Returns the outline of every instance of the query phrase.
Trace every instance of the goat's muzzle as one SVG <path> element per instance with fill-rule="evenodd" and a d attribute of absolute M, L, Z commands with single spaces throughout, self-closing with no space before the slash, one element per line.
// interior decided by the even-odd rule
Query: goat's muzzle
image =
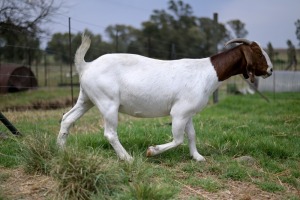
<path fill-rule="evenodd" d="M 264 79 L 267 78 L 272 75 L 273 70 L 271 67 L 269 70 L 268 69 L 266 74 L 262 76 Z"/>

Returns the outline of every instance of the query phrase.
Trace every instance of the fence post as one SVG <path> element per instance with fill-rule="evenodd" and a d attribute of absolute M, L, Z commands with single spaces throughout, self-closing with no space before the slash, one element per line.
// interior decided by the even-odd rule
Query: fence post
<path fill-rule="evenodd" d="M 213 102 L 214 104 L 218 103 L 219 99 L 218 92 L 218 88 L 214 91 L 213 96 Z M 218 19 L 218 13 L 214 13 L 213 16 L 213 18 L 214 28 L 217 29 Z M 216 39 L 214 39 L 214 50 L 215 52 L 213 53 L 217 53 L 218 49 L 217 48 L 217 43 Z M 217 32 L 217 30 L 214 31 Z M 215 38 L 217 37 L 213 37 Z"/>
<path fill-rule="evenodd" d="M 72 107 L 74 106 L 74 102 L 73 87 L 73 77 L 72 62 L 73 62 L 72 55 L 71 40 L 71 19 L 69 16 L 69 57 L 70 61 L 69 59 L 70 65 L 70 72 L 71 84 L 70 82 L 71 88 L 71 97 Z"/>
<path fill-rule="evenodd" d="M 38 72 L 39 74 L 38 67 L 38 62 L 36 59 L 35 65 L 35 69 L 36 79 L 39 80 L 39 75 Z"/>
<path fill-rule="evenodd" d="M 63 73 L 62 64 L 60 61 L 60 84 L 63 84 Z"/>
<path fill-rule="evenodd" d="M 48 84 L 48 80 L 46 79 L 48 79 L 47 68 L 47 64 L 46 59 L 47 61 L 46 56 L 46 52 L 44 52 L 44 85 L 46 88 Z"/>
<path fill-rule="evenodd" d="M 148 53 L 148 57 L 151 57 L 151 38 L 149 35 L 147 38 L 147 47 Z"/>
<path fill-rule="evenodd" d="M 115 48 L 115 52 L 118 53 L 118 49 L 119 43 L 118 44 L 119 37 L 118 33 L 119 35 L 119 31 L 117 27 L 116 32 L 116 42 L 115 46 L 116 44 Z"/>
<path fill-rule="evenodd" d="M 176 47 L 174 43 L 171 44 L 171 48 L 170 51 L 171 49 L 170 56 L 171 61 L 172 60 L 176 59 Z"/>

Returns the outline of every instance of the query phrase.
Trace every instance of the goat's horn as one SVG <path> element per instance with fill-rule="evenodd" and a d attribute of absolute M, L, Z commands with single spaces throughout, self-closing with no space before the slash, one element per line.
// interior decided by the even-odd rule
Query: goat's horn
<path fill-rule="evenodd" d="M 252 42 L 246 39 L 242 38 L 235 38 L 237 39 L 233 39 L 227 42 L 227 44 L 226 42 L 224 46 L 226 46 L 233 43 L 243 43 L 249 45 L 252 43 Z"/>

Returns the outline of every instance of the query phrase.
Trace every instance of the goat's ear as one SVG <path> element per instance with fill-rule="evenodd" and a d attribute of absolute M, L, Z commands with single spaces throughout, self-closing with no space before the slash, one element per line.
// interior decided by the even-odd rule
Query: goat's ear
<path fill-rule="evenodd" d="M 255 77 L 254 72 L 248 72 L 250 79 L 251 83 L 254 83 L 255 81 Z"/>
<path fill-rule="evenodd" d="M 247 66 L 252 66 L 253 64 L 252 53 L 253 55 L 252 49 L 248 46 L 244 46 L 243 51 L 244 56 L 247 63 Z"/>
<path fill-rule="evenodd" d="M 246 65 L 246 75 L 245 73 L 243 74 L 246 79 L 250 77 L 250 81 L 253 83 L 255 79 L 255 77 L 253 61 L 252 55 L 253 53 L 252 49 L 248 46 L 245 46 L 243 49 L 243 53 L 247 64 Z"/>

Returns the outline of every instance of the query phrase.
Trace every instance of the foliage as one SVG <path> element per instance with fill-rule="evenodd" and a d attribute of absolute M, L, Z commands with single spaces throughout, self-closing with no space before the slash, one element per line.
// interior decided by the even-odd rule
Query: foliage
<path fill-rule="evenodd" d="M 70 59 L 70 54 L 65 52 L 69 52 L 69 34 L 67 33 L 57 33 L 53 35 L 51 41 L 48 42 L 46 51 L 50 54 L 53 54 L 56 60 L 63 63 L 68 63 L 73 62 L 73 58 L 75 54 L 76 50 L 81 43 L 81 37 L 82 33 L 80 32 L 75 35 L 71 33 L 71 57 Z M 112 50 L 112 46 L 109 44 L 103 41 L 101 35 L 95 35 L 91 32 L 89 30 L 85 30 L 84 33 L 90 36 L 92 41 L 91 46 L 92 50 L 88 51 L 85 57 L 86 60 L 93 60 L 97 58 L 99 56 Z"/>
<path fill-rule="evenodd" d="M 108 26 L 105 31 L 109 39 L 108 43 L 98 34 L 94 34 L 88 30 L 83 31 L 91 36 L 92 41 L 91 46 L 91 50 L 87 52 L 86 59 L 92 60 L 106 53 L 114 52 L 127 53 L 133 53 L 161 59 L 195 58 L 206 57 L 217 52 L 217 46 L 221 47 L 225 41 L 229 39 L 229 32 L 224 24 L 215 22 L 214 20 L 207 17 L 198 17 L 193 14 L 192 6 L 180 0 L 169 0 L 167 10 L 154 10 L 149 19 L 142 23 L 141 30 L 130 26 L 120 24 Z M 37 16 L 37 20 L 34 26 L 26 27 L 22 25 L 8 21 L 5 22 L 4 28 L 0 30 L 5 37 L 0 39 L 0 43 L 10 44 L 1 49 L 1 55 L 8 61 L 14 61 L 18 59 L 30 65 L 34 57 L 38 62 L 41 58 L 42 51 L 38 50 L 40 43 L 39 34 L 42 30 L 39 28 L 39 24 L 44 21 L 59 8 L 54 6 L 53 2 L 40 1 L 37 3 L 27 3 L 32 1 L 20 4 L 19 9 L 23 6 L 32 6 L 29 10 L 34 8 L 40 4 L 41 8 L 36 10 L 37 14 L 45 14 Z M 73 57 L 77 48 L 80 44 L 81 32 L 71 34 L 71 54 L 69 51 L 69 33 L 56 33 L 52 35 L 52 39 L 47 43 L 46 53 L 53 54 L 56 61 L 63 63 L 69 63 L 73 61 Z M 245 34 L 244 24 L 238 20 L 234 20 L 243 28 L 237 29 Z M 22 20 L 17 18 L 19 15 L 11 15 L 17 20 Z M 22 11 L 21 16 L 26 14 Z M 10 2 L 15 5 L 15 1 Z"/>
<path fill-rule="evenodd" d="M 65 52 L 69 52 L 69 34 L 67 33 L 61 34 L 63 33 L 55 33 L 52 37 L 51 41 L 48 42 L 46 52 L 50 54 L 54 54 L 54 56 L 56 60 L 61 62 L 68 63 L 70 62 L 70 55 L 67 53 Z M 73 40 L 74 47 L 76 44 L 76 46 L 80 45 L 80 42 L 77 41 L 77 45 Z M 75 47 L 70 51 L 75 52 Z M 74 54 L 73 52 L 72 57 Z M 75 36 L 73 35 L 72 35 L 73 37 Z"/>
<path fill-rule="evenodd" d="M 126 52 L 135 53 L 139 54 L 141 51 L 137 45 L 136 41 L 140 31 L 131 26 L 121 25 L 111 25 L 106 28 L 105 32 L 106 32 L 110 39 L 112 47 L 114 45 L 113 51 L 116 52 Z"/>
<path fill-rule="evenodd" d="M 296 30 L 296 36 L 299 41 L 299 44 L 298 44 L 300 47 L 300 19 L 299 19 L 295 22 Z"/>
<path fill-rule="evenodd" d="M 85 30 L 92 38 L 91 50 L 87 52 L 86 60 L 92 60 L 106 53 L 114 52 L 125 53 L 133 53 L 155 58 L 165 59 L 196 58 L 207 57 L 217 52 L 217 48 L 222 48 L 224 43 L 231 37 L 246 37 L 248 32 L 245 28 L 246 24 L 238 19 L 229 20 L 226 24 L 217 23 L 209 17 L 199 17 L 194 15 L 192 7 L 187 3 L 181 0 L 168 0 L 168 9 L 164 10 L 154 10 L 147 21 L 142 22 L 140 29 L 130 26 L 121 24 L 111 25 L 107 27 L 105 31 L 110 41 L 104 41 L 101 35 Z M 52 0 L 30 1 L 4 0 L 0 7 L 0 47 L 6 46 L 0 49 L 0 55 L 8 62 L 18 62 L 32 65 L 33 61 L 40 62 L 44 52 L 40 50 L 41 34 L 46 32 L 41 25 L 50 20 L 53 15 L 62 7 L 62 3 Z M 46 53 L 53 54 L 56 61 L 63 63 L 69 63 L 73 61 L 73 57 L 76 50 L 80 43 L 81 32 L 71 34 L 71 56 L 69 50 L 69 39 L 68 33 L 56 33 L 52 35 L 51 41 L 47 44 Z M 299 21 L 298 19 L 295 23 L 296 27 L 296 37 L 300 40 Z"/>
<path fill-rule="evenodd" d="M 226 23 L 231 27 L 231 28 L 234 33 L 236 38 L 245 38 L 247 36 L 248 32 L 245 28 L 245 24 L 239 20 L 231 20 Z"/>
<path fill-rule="evenodd" d="M 142 23 L 142 29 L 137 29 L 131 26 L 123 25 L 111 25 L 106 28 L 105 32 L 109 38 L 109 42 L 102 41 L 100 35 L 94 35 L 90 32 L 86 31 L 92 38 L 92 51 L 88 51 L 87 58 L 95 58 L 107 52 L 134 53 L 162 59 L 171 59 L 187 57 L 194 58 L 204 57 L 216 53 L 218 45 L 222 44 L 230 37 L 224 24 L 218 23 L 209 18 L 201 18 L 194 16 L 191 6 L 180 1 L 170 0 L 168 10 L 154 10 L 149 20 Z M 69 62 L 69 55 L 64 53 L 68 51 L 68 34 L 57 33 L 53 35 L 52 39 L 47 46 L 48 52 L 53 52 L 57 58 L 63 62 Z M 72 36 L 72 55 L 74 55 L 76 49 L 80 43 L 80 37 L 81 33 Z"/>
<path fill-rule="evenodd" d="M 12 24 L 17 27 L 22 31 L 27 31 L 33 33 L 37 33 L 42 31 L 39 26 L 42 23 L 46 21 L 51 15 L 55 13 L 61 4 L 55 5 L 54 0 L 26 1 L 10 0 L 8 1 L 6 0 L 1 3 L 0 11 L 1 21 L 4 24 L 9 23 L 7 24 Z"/>
<path fill-rule="evenodd" d="M 1 1 L 0 10 L 0 29 L 1 41 L 7 45 L 7 49 L 0 51 L 1 55 L 6 59 L 11 62 L 17 60 L 23 61 L 29 57 L 29 65 L 33 57 L 38 57 L 39 53 L 38 51 L 33 51 L 34 49 L 38 49 L 40 44 L 39 35 L 45 32 L 40 26 L 52 17 L 50 16 L 55 13 L 61 7 L 61 2 L 55 5 L 53 0 L 26 1 L 12 0 L 5 0 Z M 26 47 L 27 51 L 25 53 L 23 47 Z"/>
<path fill-rule="evenodd" d="M 193 12 L 191 6 L 180 1 L 171 0 L 169 3 L 169 11 L 161 10 L 154 10 L 149 21 L 143 22 L 141 31 L 144 39 L 148 44 L 146 46 L 155 47 L 148 52 L 148 56 L 166 59 L 171 59 L 172 57 L 170 51 L 173 44 L 176 48 L 176 58 L 181 58 L 186 57 L 195 58 L 204 57 L 216 53 L 216 46 L 221 42 L 227 39 L 228 36 L 227 31 L 224 25 L 219 23 L 215 23 L 211 18 L 199 18 L 193 15 Z"/>

